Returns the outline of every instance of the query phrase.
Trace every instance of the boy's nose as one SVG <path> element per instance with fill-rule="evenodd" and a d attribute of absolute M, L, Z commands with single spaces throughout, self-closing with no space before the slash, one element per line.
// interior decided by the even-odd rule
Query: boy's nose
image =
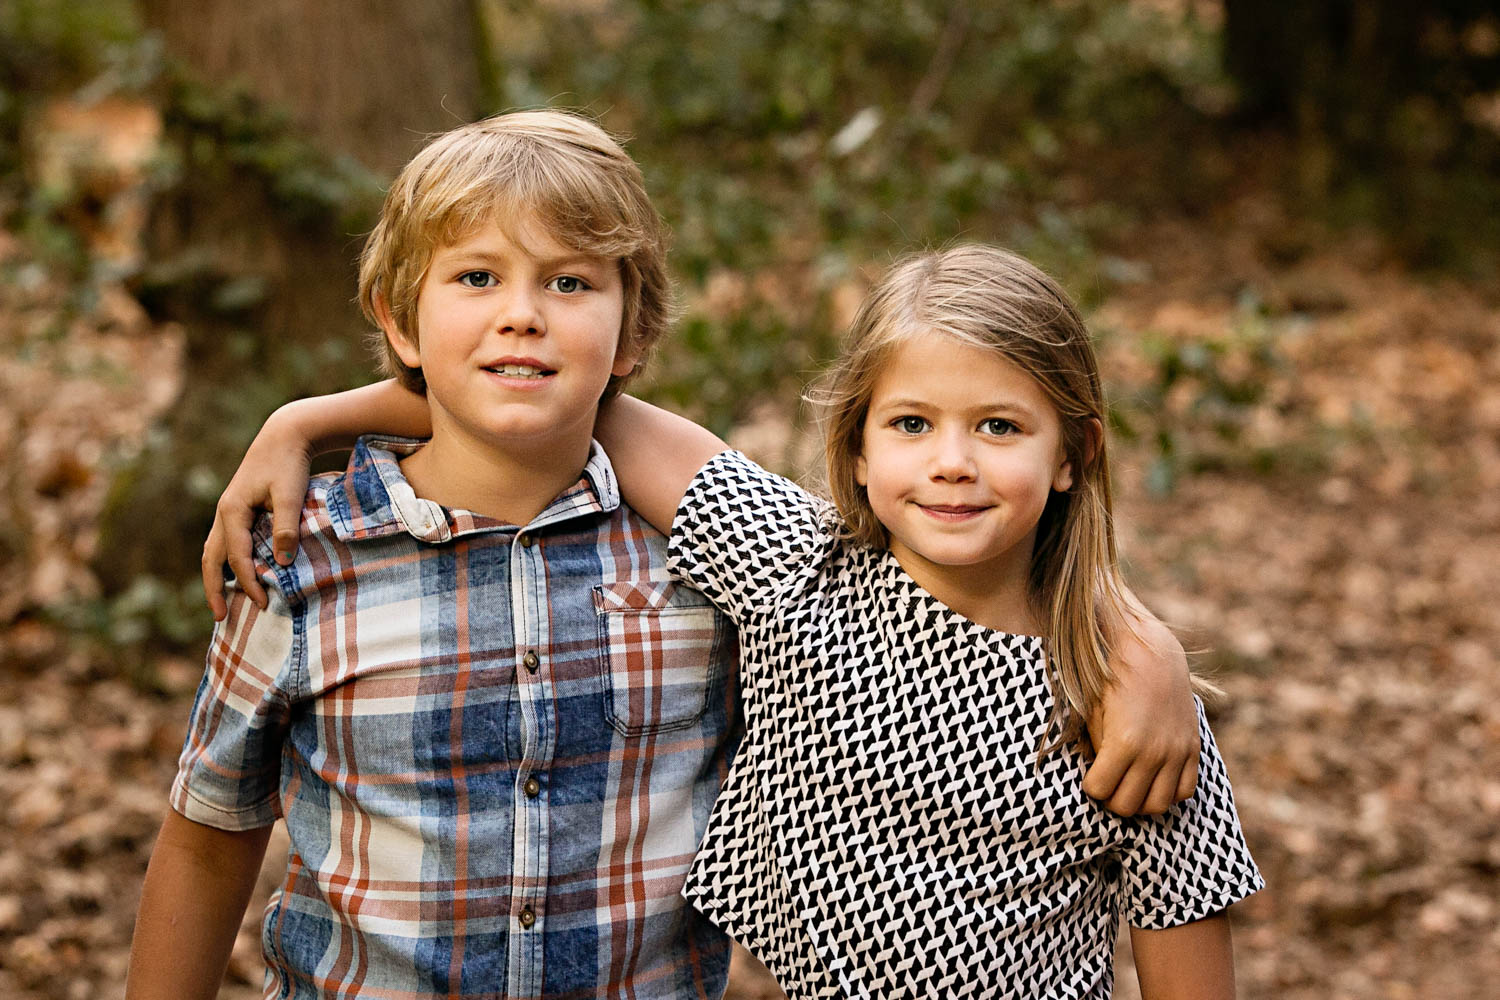
<path fill-rule="evenodd" d="M 535 295 L 529 290 L 517 287 L 501 298 L 495 318 L 495 325 L 499 333 L 512 333 L 520 335 L 532 335 L 545 333 L 545 323 Z"/>

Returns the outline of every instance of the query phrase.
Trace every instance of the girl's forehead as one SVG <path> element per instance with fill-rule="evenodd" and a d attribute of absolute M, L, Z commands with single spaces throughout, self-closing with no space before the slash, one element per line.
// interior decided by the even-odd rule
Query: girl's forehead
<path fill-rule="evenodd" d="M 893 343 L 874 371 L 870 391 L 870 405 L 875 407 L 910 403 L 945 408 L 969 408 L 1006 405 L 1032 409 L 1053 408 L 1047 388 L 1015 359 L 997 346 L 976 344 L 943 331 L 920 331 Z"/>

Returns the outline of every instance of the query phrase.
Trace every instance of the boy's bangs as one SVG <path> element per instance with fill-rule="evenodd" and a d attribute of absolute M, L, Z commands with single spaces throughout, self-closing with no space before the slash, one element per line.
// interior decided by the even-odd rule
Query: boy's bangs
<path fill-rule="evenodd" d="M 613 196 L 618 192 L 570 175 L 573 171 L 557 170 L 535 175 L 488 176 L 477 178 L 452 197 L 448 204 L 427 215 L 437 221 L 429 236 L 437 246 L 459 242 L 493 221 L 510 239 L 520 242 L 522 224 L 533 221 L 549 236 L 574 252 L 605 258 L 624 258 L 638 251 L 648 240 L 648 231 L 633 218 L 632 206 Z"/>

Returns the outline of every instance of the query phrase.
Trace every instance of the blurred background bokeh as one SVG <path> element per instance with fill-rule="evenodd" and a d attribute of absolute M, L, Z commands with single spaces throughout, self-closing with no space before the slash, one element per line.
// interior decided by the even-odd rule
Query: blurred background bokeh
<path fill-rule="evenodd" d="M 260 422 L 282 401 L 369 381 L 368 329 L 354 304 L 354 259 L 389 178 L 430 133 L 499 110 L 548 105 L 583 110 L 626 138 L 669 225 L 684 316 L 638 390 L 703 421 L 773 468 L 806 478 L 817 472 L 816 426 L 798 400 L 870 281 L 899 251 L 961 240 L 995 241 L 1037 259 L 1081 300 L 1100 343 L 1112 397 L 1124 553 L 1132 581 L 1230 693 L 1214 717 L 1250 841 L 1271 887 L 1235 909 L 1241 997 L 1309 998 L 1493 997 L 1500 971 L 1500 237 L 1500 12 L 1486 0 L 1315 0 L 1289 5 L 1247 0 L 718 0 L 361 0 L 0 0 L 0 861 L 0 995 L 25 1000 L 119 996 L 140 879 L 162 811 L 209 625 L 196 567 L 214 501 Z M 258 953 L 246 931 L 224 996 L 256 996 Z"/>

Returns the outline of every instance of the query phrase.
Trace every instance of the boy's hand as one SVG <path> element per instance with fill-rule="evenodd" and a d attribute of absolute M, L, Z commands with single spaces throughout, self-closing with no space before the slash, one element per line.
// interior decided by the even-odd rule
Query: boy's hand
<path fill-rule="evenodd" d="M 1116 677 L 1087 724 L 1097 753 L 1085 776 L 1083 790 L 1121 816 L 1164 813 L 1175 802 L 1190 798 L 1196 787 L 1200 742 L 1197 716 L 1185 654 L 1175 635 L 1149 614 L 1135 622 L 1139 637 L 1122 629 L 1122 638 L 1110 666 Z"/>
<path fill-rule="evenodd" d="M 241 588 L 262 610 L 267 607 L 267 597 L 256 575 L 252 551 L 251 529 L 257 510 L 269 508 L 273 516 L 273 539 L 277 562 L 289 565 L 298 547 L 300 518 L 309 478 L 310 457 L 313 445 L 285 409 L 272 414 L 255 438 L 217 504 L 214 522 L 204 546 L 201 566 L 204 596 L 217 622 L 227 614 L 222 569 L 226 559 Z"/>

